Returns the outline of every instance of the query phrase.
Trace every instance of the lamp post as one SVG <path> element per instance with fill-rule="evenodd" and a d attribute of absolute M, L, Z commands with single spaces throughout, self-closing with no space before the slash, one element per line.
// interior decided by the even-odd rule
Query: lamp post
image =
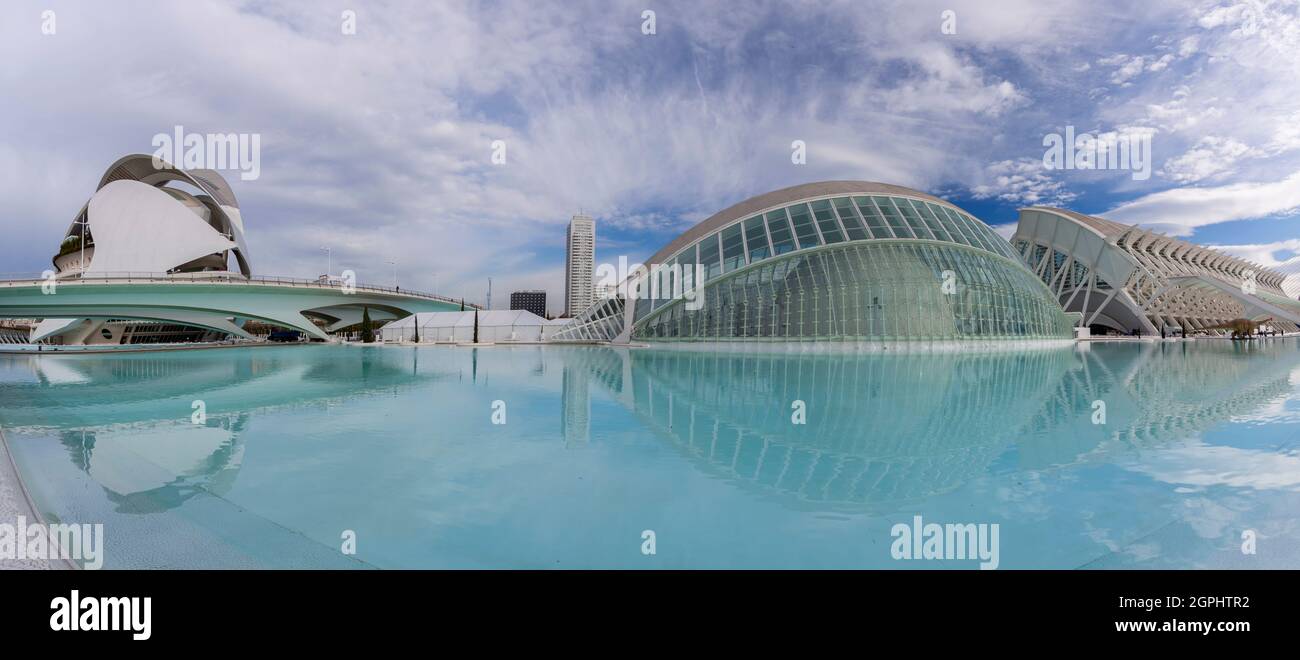
<path fill-rule="evenodd" d="M 86 231 L 88 224 L 88 217 L 76 222 L 81 226 L 80 241 L 79 268 L 83 276 L 86 269 L 86 265 L 84 260 Z"/>
<path fill-rule="evenodd" d="M 387 261 L 386 263 L 393 266 L 393 275 L 394 289 L 397 290 L 397 263 L 394 261 Z"/>
<path fill-rule="evenodd" d="M 327 252 L 327 266 L 326 277 L 327 281 L 331 274 L 332 268 L 332 253 L 331 248 L 324 246 L 320 248 Z"/>

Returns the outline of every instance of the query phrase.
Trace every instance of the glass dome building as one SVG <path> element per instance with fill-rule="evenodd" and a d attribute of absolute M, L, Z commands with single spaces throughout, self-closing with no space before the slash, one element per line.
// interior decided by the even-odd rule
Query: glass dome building
<path fill-rule="evenodd" d="M 673 240 L 619 286 L 617 294 L 600 300 L 555 336 L 557 340 L 687 342 L 839 342 L 875 347 L 897 342 L 985 340 L 1071 340 L 1072 324 L 1048 288 L 1020 261 L 1009 243 L 968 213 L 934 196 L 898 186 L 866 182 L 835 181 L 798 185 L 757 196 L 715 214 Z"/>

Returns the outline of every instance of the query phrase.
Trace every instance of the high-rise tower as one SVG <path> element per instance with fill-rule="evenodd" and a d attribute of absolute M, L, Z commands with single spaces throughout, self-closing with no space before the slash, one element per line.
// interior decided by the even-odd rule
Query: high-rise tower
<path fill-rule="evenodd" d="M 566 282 L 565 287 L 566 296 L 565 305 L 566 316 L 576 316 L 586 310 L 593 302 L 594 244 L 594 219 L 581 213 L 573 216 L 567 230 Z"/>

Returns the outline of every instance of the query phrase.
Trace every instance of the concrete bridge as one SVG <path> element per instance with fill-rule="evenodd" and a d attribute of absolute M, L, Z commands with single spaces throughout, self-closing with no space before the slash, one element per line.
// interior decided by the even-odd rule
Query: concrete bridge
<path fill-rule="evenodd" d="M 147 273 L 104 273 L 86 277 L 52 280 L 37 278 L 0 280 L 0 318 L 67 319 L 69 325 L 91 320 L 122 319 L 164 321 L 252 338 L 241 326 L 243 321 L 252 319 L 302 332 L 311 337 L 327 339 L 328 333 L 360 322 L 366 308 L 374 321 L 398 319 L 417 312 L 460 310 L 460 302 L 444 296 L 384 287 L 352 285 L 336 280 L 327 282 L 275 277 L 247 277 L 230 273 L 155 274 Z M 68 326 L 46 330 L 45 336 L 68 332 Z M 311 319 L 325 320 L 324 331 Z"/>

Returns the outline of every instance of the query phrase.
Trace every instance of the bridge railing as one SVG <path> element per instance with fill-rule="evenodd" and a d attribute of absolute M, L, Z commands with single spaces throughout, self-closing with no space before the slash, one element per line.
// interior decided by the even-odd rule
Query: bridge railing
<path fill-rule="evenodd" d="M 284 286 L 330 289 L 342 291 L 346 288 L 359 292 L 370 292 L 402 295 L 456 304 L 461 301 L 450 297 L 428 292 L 366 284 L 347 284 L 341 278 L 319 279 L 306 279 L 276 276 L 262 276 L 246 277 L 241 274 L 225 272 L 168 273 L 130 272 L 98 272 L 87 274 L 78 274 L 54 279 L 57 286 L 131 283 L 214 284 Z M 48 281 L 44 274 L 28 273 L 0 273 L 0 288 L 40 285 Z M 483 309 L 479 305 L 465 302 L 466 308 Z"/>

